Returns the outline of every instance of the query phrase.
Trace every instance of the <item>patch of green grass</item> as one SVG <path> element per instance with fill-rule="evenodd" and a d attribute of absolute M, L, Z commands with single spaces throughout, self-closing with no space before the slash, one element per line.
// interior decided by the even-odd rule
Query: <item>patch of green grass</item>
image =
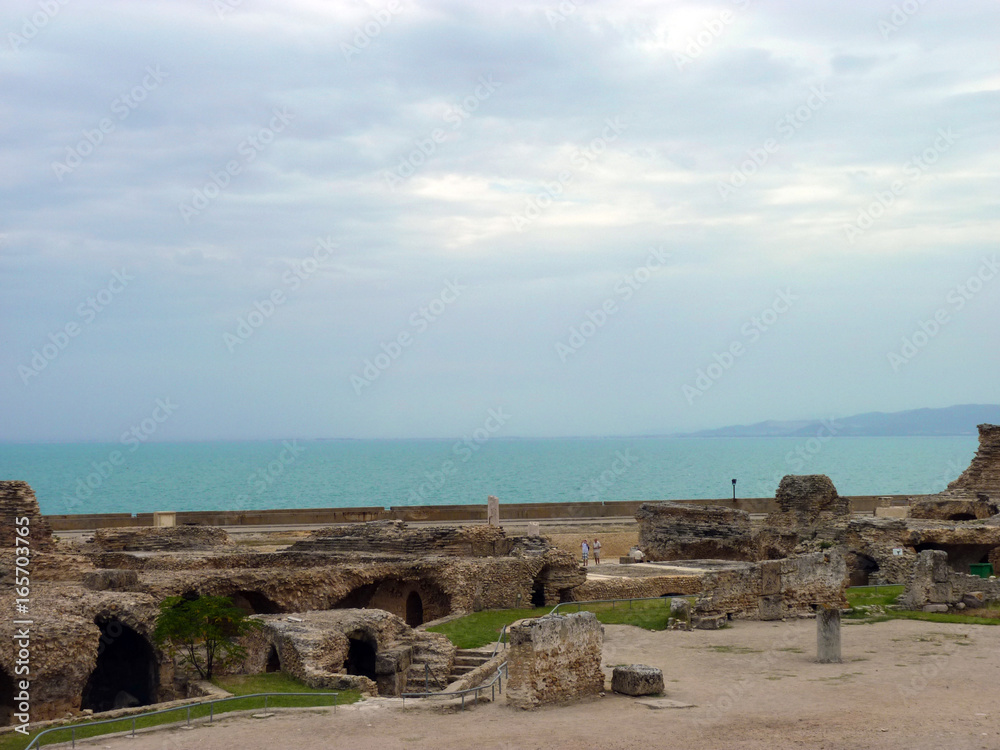
<path fill-rule="evenodd" d="M 710 645 L 706 649 L 719 653 L 749 654 L 750 653 L 762 653 L 762 651 L 760 650 L 747 647 L 730 645 Z"/>
<path fill-rule="evenodd" d="M 889 585 L 875 588 L 848 588 L 846 592 L 847 599 L 851 607 L 868 606 L 885 606 L 894 604 L 896 600 L 903 592 L 905 587 L 901 585 Z"/>
<path fill-rule="evenodd" d="M 266 692 L 331 692 L 316 690 L 282 673 L 269 673 L 260 675 L 216 677 L 212 682 L 237 696 Z M 43 747 L 58 742 L 69 742 L 73 734 L 71 727 L 75 727 L 75 735 L 77 739 L 121 732 L 130 732 L 132 728 L 132 717 L 93 727 L 90 720 L 70 723 L 43 738 Z M 153 716 L 137 716 L 135 720 L 136 731 L 166 724 L 186 721 L 188 707 L 179 707 L 164 714 Z M 268 707 L 309 707 L 333 705 L 331 697 L 286 696 L 268 698 Z M 228 712 L 260 709 L 263 705 L 263 698 L 248 698 L 215 705 L 213 713 L 217 715 Z M 0 750 L 23 750 L 39 731 L 34 731 L 26 737 L 16 733 L 0 738 Z M 362 696 L 356 691 L 338 691 L 337 706 L 357 702 Z M 193 704 L 190 709 L 191 720 L 209 716 L 210 710 L 207 705 Z M 150 710 L 155 710 L 156 706 L 149 706 Z"/>
<path fill-rule="evenodd" d="M 457 648 L 476 648 L 493 643 L 497 640 L 503 627 L 521 619 L 541 617 L 551 612 L 552 606 L 529 609 L 484 610 L 426 629 L 430 631 L 444 633 Z M 649 630 L 662 630 L 666 628 L 669 617 L 669 599 L 655 600 L 611 603 L 583 604 L 579 608 L 574 604 L 568 604 L 559 609 L 559 613 L 568 614 L 579 611 L 593 611 L 602 624 L 621 624 L 637 626 Z"/>

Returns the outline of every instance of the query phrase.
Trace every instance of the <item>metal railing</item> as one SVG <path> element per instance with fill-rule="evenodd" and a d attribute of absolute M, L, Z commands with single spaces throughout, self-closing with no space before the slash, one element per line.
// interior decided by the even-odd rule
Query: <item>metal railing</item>
<path fill-rule="evenodd" d="M 503 661 L 497 668 L 496 672 L 490 681 L 479 686 L 458 691 L 448 692 L 402 693 L 401 697 L 405 703 L 405 698 L 440 698 L 449 699 L 461 697 L 461 710 L 465 709 L 466 695 L 474 693 L 474 703 L 478 705 L 480 692 L 488 688 L 491 690 L 491 700 L 495 700 L 497 693 L 502 695 L 503 689 L 503 679 L 507 674 L 507 662 Z"/>
<path fill-rule="evenodd" d="M 263 711 L 267 711 L 269 697 L 303 697 L 307 696 L 332 697 L 335 713 L 340 692 L 279 693 L 270 692 L 229 697 L 140 713 L 129 716 L 84 723 L 68 726 L 52 727 L 41 732 L 32 739 L 25 750 L 33 750 L 42 746 L 42 738 L 58 732 L 70 733 L 72 748 L 75 748 L 75 741 L 79 731 L 82 739 L 86 737 L 98 736 L 105 733 L 85 734 L 83 733 L 93 727 L 112 724 L 126 724 L 131 720 L 131 729 L 114 730 L 107 733 L 130 732 L 130 737 L 135 737 L 137 720 L 170 713 L 186 711 L 186 724 L 190 727 L 192 719 L 191 709 L 207 707 L 209 712 L 207 716 L 210 724 L 214 720 L 215 706 L 229 702 L 263 697 Z M 203 715 L 193 717 L 197 720 L 207 718 Z M 256 710 L 250 708 L 236 710 Z M 157 724 L 152 726 L 162 726 Z"/>

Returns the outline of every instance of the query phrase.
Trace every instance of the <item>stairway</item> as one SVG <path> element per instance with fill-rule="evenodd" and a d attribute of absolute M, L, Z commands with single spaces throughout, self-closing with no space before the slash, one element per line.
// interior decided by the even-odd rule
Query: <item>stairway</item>
<path fill-rule="evenodd" d="M 456 653 L 449 681 L 453 682 L 462 676 L 472 671 L 491 659 L 491 653 L 477 650 L 459 649 Z"/>

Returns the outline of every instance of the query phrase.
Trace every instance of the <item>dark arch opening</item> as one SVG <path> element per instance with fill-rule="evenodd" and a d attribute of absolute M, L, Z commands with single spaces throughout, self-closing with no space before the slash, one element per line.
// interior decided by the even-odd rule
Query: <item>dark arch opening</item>
<path fill-rule="evenodd" d="M 974 514 L 970 513 L 955 513 L 948 516 L 947 520 L 954 521 L 966 521 L 977 520 L 977 518 Z"/>
<path fill-rule="evenodd" d="M 423 603 L 419 594 L 415 591 L 411 591 L 407 597 L 405 605 L 405 620 L 408 626 L 415 627 L 420 625 L 424 622 Z"/>
<path fill-rule="evenodd" d="M 257 591 L 247 590 L 242 590 L 232 593 L 229 597 L 234 605 L 248 614 L 277 614 L 283 611 L 275 602 L 265 595 Z"/>
<path fill-rule="evenodd" d="M 14 681 L 5 670 L 0 669 L 0 726 L 6 726 L 13 723 L 13 719 L 15 699 L 15 686 Z"/>
<path fill-rule="evenodd" d="M 281 667 L 279 655 L 275 645 L 272 643 L 268 656 L 265 669 L 267 673 L 281 672 Z"/>
<path fill-rule="evenodd" d="M 365 584 L 352 590 L 342 599 L 337 604 L 335 608 L 364 608 L 368 606 L 378 586 L 377 584 Z"/>
<path fill-rule="evenodd" d="M 545 605 L 545 594 L 544 583 L 538 579 L 534 579 L 531 595 L 531 603 L 533 607 L 541 607 Z"/>
<path fill-rule="evenodd" d="M 375 680 L 376 650 L 375 644 L 370 637 L 360 633 L 356 633 L 348 636 L 349 646 L 345 667 L 347 674 L 362 676 Z"/>
<path fill-rule="evenodd" d="M 870 582 L 870 576 L 879 570 L 879 564 L 871 557 L 861 553 L 854 553 L 853 559 L 849 560 L 849 586 L 867 586 Z"/>
<path fill-rule="evenodd" d="M 83 690 L 80 709 L 89 709 L 98 712 L 128 707 L 149 705 L 156 702 L 156 692 L 158 681 L 158 664 L 152 647 L 149 642 L 134 630 L 117 619 L 96 620 L 101 632 L 96 665 Z"/>

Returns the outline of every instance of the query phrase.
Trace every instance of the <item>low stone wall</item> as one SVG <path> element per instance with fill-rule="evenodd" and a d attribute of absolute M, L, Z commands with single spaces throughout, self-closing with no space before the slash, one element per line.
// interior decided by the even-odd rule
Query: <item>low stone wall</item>
<path fill-rule="evenodd" d="M 756 560 L 757 555 L 749 512 L 718 506 L 701 506 L 677 503 L 644 503 L 636 513 L 639 529 L 639 547 L 649 561 L 689 560 L 693 559 Z"/>
<path fill-rule="evenodd" d="M 984 579 L 979 577 L 957 572 L 949 566 L 947 552 L 939 550 L 925 550 L 919 554 L 900 601 L 902 605 L 910 609 L 919 609 L 929 604 L 938 604 L 951 606 L 963 601 L 966 595 L 976 592 L 983 592 L 983 601 L 1000 601 L 1000 579 Z"/>
<path fill-rule="evenodd" d="M 507 703 L 515 708 L 532 709 L 544 705 L 565 702 L 599 694 L 603 690 L 605 677 L 601 669 L 603 641 L 603 627 L 593 613 L 582 612 L 568 615 L 551 615 L 514 624 L 510 629 L 510 647 L 508 653 L 508 666 Z"/>
<path fill-rule="evenodd" d="M 104 551 L 140 551 L 147 552 L 193 550 L 207 550 L 216 547 L 232 545 L 229 535 L 222 529 L 211 527 L 155 527 L 135 529 L 100 529 L 95 532 L 94 541 L 95 545 Z"/>
<path fill-rule="evenodd" d="M 818 606 L 846 607 L 847 566 L 841 553 L 830 551 L 796 556 L 779 560 L 750 564 L 705 574 L 703 580 L 703 592 L 696 602 L 694 616 L 699 617 L 724 614 L 734 618 L 774 620 L 801 612 L 811 612 Z"/>
<path fill-rule="evenodd" d="M 692 595 L 700 593 L 703 587 L 702 575 L 684 575 L 654 576 L 636 578 L 625 577 L 615 578 L 591 579 L 570 591 L 566 601 L 587 601 L 607 599 L 658 597 L 670 595 Z"/>

